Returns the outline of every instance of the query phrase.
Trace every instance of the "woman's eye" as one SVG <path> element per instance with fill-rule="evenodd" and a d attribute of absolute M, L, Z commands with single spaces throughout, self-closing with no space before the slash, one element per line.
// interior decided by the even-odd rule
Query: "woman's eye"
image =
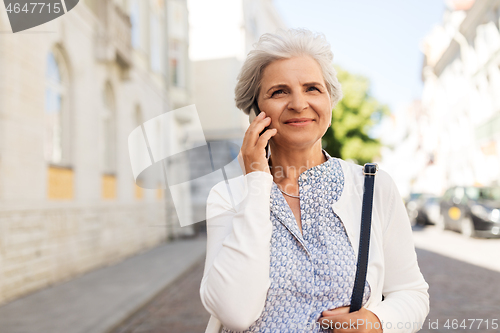
<path fill-rule="evenodd" d="M 321 91 L 317 88 L 318 87 L 312 86 L 308 88 L 308 90 L 311 89 L 315 89 L 319 92 Z"/>
<path fill-rule="evenodd" d="M 282 90 L 277 90 L 273 92 L 271 96 L 274 96 L 276 94 L 280 94 L 285 92 Z"/>

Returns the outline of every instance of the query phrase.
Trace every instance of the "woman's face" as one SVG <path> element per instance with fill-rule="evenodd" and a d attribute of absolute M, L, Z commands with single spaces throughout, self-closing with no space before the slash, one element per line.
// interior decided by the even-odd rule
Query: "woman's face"
<path fill-rule="evenodd" d="M 277 60 L 269 64 L 264 70 L 259 95 L 257 101 L 261 111 L 265 111 L 267 116 L 271 117 L 269 128 L 277 128 L 277 133 L 270 139 L 274 145 L 287 149 L 294 148 L 306 148 L 313 145 L 322 138 L 330 124 L 332 116 L 331 102 L 319 64 L 312 58 L 308 56 L 301 56 L 288 59 Z M 302 118 L 307 121 L 301 123 L 294 123 L 289 121 Z"/>

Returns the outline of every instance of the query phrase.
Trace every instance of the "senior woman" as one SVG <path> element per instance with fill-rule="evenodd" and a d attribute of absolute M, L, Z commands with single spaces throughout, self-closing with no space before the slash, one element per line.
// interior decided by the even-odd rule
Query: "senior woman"
<path fill-rule="evenodd" d="M 262 36 L 248 56 L 241 70 L 236 88 L 236 105 L 247 114 L 258 113 L 246 131 L 238 158 L 244 174 L 229 181 L 229 189 L 223 181 L 212 188 L 207 201 L 207 250 L 205 267 L 200 289 L 201 300 L 211 317 L 206 332 L 326 332 L 330 327 L 336 332 L 415 332 L 421 327 L 429 310 L 428 286 L 419 270 L 409 222 L 401 196 L 389 175 L 382 170 L 376 172 L 368 266 L 362 308 L 358 311 L 348 313 L 354 282 L 359 243 L 363 185 L 362 167 L 331 156 L 321 147 L 321 139 L 331 124 L 333 108 L 343 95 L 332 64 L 333 56 L 329 44 L 323 36 L 303 29 L 291 30 Z M 265 152 L 267 143 L 271 152 Z"/>

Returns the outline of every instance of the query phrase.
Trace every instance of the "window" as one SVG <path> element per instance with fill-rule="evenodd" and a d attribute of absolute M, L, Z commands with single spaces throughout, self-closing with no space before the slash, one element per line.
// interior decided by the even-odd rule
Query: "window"
<path fill-rule="evenodd" d="M 52 164 L 62 164 L 69 161 L 63 148 L 63 140 L 68 138 L 63 138 L 63 126 L 67 113 L 66 107 L 67 83 L 67 74 L 61 56 L 55 52 L 50 52 L 47 57 L 46 66 L 45 112 L 45 131 L 44 154 L 46 161 Z"/>
<path fill-rule="evenodd" d="M 164 40 L 163 35 L 163 28 L 165 5 L 163 0 L 158 0 L 150 2 L 149 34 L 150 33 L 149 39 L 150 67 L 152 71 L 160 73 L 164 73 L 163 55 Z"/>
<path fill-rule="evenodd" d="M 162 45 L 161 40 L 160 21 L 158 17 L 155 13 L 151 13 L 150 24 L 150 57 L 151 69 L 155 72 L 161 72 L 161 47 Z"/>
<path fill-rule="evenodd" d="M 101 136 L 102 146 L 101 153 L 102 169 L 105 173 L 114 174 L 116 165 L 115 157 L 116 155 L 116 133 L 115 100 L 113 90 L 110 83 L 106 83 L 103 96 L 104 102 L 104 106 L 101 118 Z"/>
<path fill-rule="evenodd" d="M 180 87 L 184 86 L 183 78 L 182 55 L 183 55 L 182 50 L 182 43 L 177 40 L 173 39 L 170 46 L 170 61 L 169 59 L 170 67 L 170 80 L 172 85 Z"/>
<path fill-rule="evenodd" d="M 101 157 L 103 174 L 102 177 L 102 199 L 116 199 L 116 186 L 117 188 L 116 174 L 116 109 L 115 100 L 113 90 L 110 83 L 106 83 L 103 96 L 104 102 L 103 112 L 101 118 L 101 143 L 102 141 Z"/>
<path fill-rule="evenodd" d="M 453 203 L 458 205 L 459 204 L 463 202 L 465 198 L 465 191 L 463 187 L 457 187 L 454 192 L 453 201 Z"/>
<path fill-rule="evenodd" d="M 131 32 L 131 40 L 133 48 L 137 49 L 140 48 L 140 44 L 141 40 L 140 39 L 141 35 L 140 22 L 141 24 L 140 15 L 140 9 L 139 0 L 132 0 L 130 4 L 131 4 L 130 9 L 130 17 L 132 29 Z"/>
<path fill-rule="evenodd" d="M 47 197 L 52 200 L 73 199 L 73 182 L 74 178 L 73 171 L 71 167 L 70 148 L 70 115 L 69 108 L 70 84 L 69 75 L 61 48 L 54 48 L 47 56 L 46 61 L 44 115 L 44 158 L 48 165 L 47 174 Z"/>
<path fill-rule="evenodd" d="M 442 199 L 447 202 L 451 200 L 454 190 L 454 188 L 450 189 L 448 189 L 443 196 Z"/>

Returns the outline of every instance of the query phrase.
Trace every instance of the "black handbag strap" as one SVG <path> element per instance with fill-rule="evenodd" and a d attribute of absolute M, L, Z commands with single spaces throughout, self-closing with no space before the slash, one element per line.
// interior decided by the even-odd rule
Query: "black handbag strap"
<path fill-rule="evenodd" d="M 364 187 L 361 222 L 361 228 L 359 246 L 357 268 L 354 285 L 353 292 L 351 299 L 350 312 L 358 311 L 361 307 L 362 303 L 367 271 L 371 223 L 373 200 L 374 181 L 376 173 L 378 169 L 378 165 L 374 163 L 366 163 L 363 170 L 364 178 Z"/>

